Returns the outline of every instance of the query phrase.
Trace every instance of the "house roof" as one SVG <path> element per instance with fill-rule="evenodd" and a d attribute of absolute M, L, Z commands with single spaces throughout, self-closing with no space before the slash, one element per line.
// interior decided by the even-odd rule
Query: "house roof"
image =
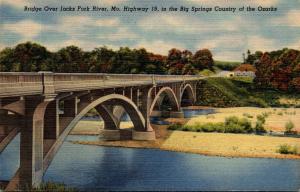
<path fill-rule="evenodd" d="M 249 71 L 256 72 L 256 68 L 252 65 L 250 64 L 243 64 L 239 66 L 234 69 L 233 71 Z"/>

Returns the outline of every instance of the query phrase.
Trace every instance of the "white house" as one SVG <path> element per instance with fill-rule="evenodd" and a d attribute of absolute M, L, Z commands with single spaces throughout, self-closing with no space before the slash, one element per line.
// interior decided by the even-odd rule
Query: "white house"
<path fill-rule="evenodd" d="M 249 64 L 243 64 L 239 66 L 233 70 L 234 76 L 241 77 L 253 77 L 253 79 L 256 75 L 255 76 L 256 69 L 253 65 Z"/>

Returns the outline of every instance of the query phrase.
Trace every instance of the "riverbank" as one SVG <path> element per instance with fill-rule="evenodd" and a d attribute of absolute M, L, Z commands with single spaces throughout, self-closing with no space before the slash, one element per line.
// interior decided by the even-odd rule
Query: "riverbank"
<path fill-rule="evenodd" d="M 255 135 L 239 134 L 209 133 L 174 131 L 169 131 L 166 125 L 152 125 L 156 132 L 157 139 L 154 141 L 135 141 L 131 140 L 111 141 L 74 141 L 74 143 L 80 144 L 105 146 L 135 148 L 151 148 L 170 151 L 174 151 L 214 156 L 235 157 L 264 158 L 298 159 L 300 159 L 300 155 L 285 155 L 277 152 L 279 145 L 286 144 L 294 146 L 295 145 L 300 147 L 300 139 L 298 138 L 279 137 Z"/>

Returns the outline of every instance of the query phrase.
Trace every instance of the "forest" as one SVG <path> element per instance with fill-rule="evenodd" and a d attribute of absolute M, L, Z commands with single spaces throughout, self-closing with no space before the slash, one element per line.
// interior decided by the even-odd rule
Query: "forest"
<path fill-rule="evenodd" d="M 91 51 L 85 51 L 76 46 L 67 46 L 55 52 L 51 52 L 45 47 L 39 44 L 30 42 L 26 42 L 17 45 L 11 48 L 7 47 L 0 51 L 0 71 L 5 72 L 24 72 L 47 71 L 71 73 L 112 73 L 135 74 L 178 74 L 176 75 L 188 74 L 192 75 L 199 74 L 204 71 L 209 71 L 214 74 L 222 70 L 232 70 L 240 64 L 238 62 L 214 61 L 212 52 L 207 49 L 202 49 L 198 50 L 194 53 L 188 50 L 181 50 L 174 48 L 169 51 L 167 56 L 148 52 L 145 48 L 137 49 L 131 49 L 127 47 L 120 47 L 117 51 L 104 46 L 96 48 Z M 250 50 L 245 54 L 243 54 L 244 59 L 243 63 L 252 64 L 256 69 L 256 76 L 253 82 L 256 87 L 264 89 L 268 88 L 291 92 L 295 91 L 300 91 L 300 51 L 292 49 L 284 48 L 284 49 L 268 52 L 257 51 L 251 54 Z"/>
<path fill-rule="evenodd" d="M 296 91 L 294 90 L 300 91 L 300 51 L 292 49 L 284 48 L 285 49 L 268 52 L 264 52 L 256 51 L 253 55 L 248 50 L 246 62 L 255 66 L 256 70 L 256 76 L 254 82 L 257 87 L 264 88 L 270 88 L 278 89 L 284 91 Z"/>
<path fill-rule="evenodd" d="M 194 54 L 187 50 L 182 51 L 174 48 L 170 50 L 168 56 L 165 56 L 148 52 L 145 48 L 137 49 L 131 49 L 127 47 L 121 47 L 120 49 L 115 51 L 104 46 L 102 47 L 96 48 L 91 51 L 84 51 L 80 48 L 75 46 L 68 46 L 59 50 L 56 52 L 50 52 L 43 46 L 35 43 L 27 42 L 20 44 L 13 48 L 5 48 L 0 53 L 0 71 L 23 72 L 44 71 L 63 72 L 70 73 L 75 72 L 84 73 L 88 72 L 97 73 L 102 73 L 147 74 L 197 74 L 200 70 L 207 69 L 211 69 L 214 63 L 211 52 L 207 49 L 198 50 Z"/>

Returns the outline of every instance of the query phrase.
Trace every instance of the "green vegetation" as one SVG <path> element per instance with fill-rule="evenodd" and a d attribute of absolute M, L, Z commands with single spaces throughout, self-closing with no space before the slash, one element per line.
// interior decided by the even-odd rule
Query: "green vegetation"
<path fill-rule="evenodd" d="M 289 120 L 285 125 L 285 129 L 286 133 L 292 133 L 294 128 L 294 123 L 293 122 Z"/>
<path fill-rule="evenodd" d="M 282 144 L 284 145 L 280 145 L 278 150 L 277 151 L 278 153 L 283 154 L 292 154 L 296 155 L 298 154 L 298 150 L 296 146 L 292 146 L 287 144 Z"/>
<path fill-rule="evenodd" d="M 128 47 L 121 47 L 117 50 L 113 50 L 104 46 L 95 48 L 91 51 L 85 51 L 78 47 L 73 45 L 61 48 L 61 49 L 55 52 L 51 52 L 45 47 L 39 44 L 30 42 L 21 43 L 14 47 L 10 48 L 5 48 L 0 51 L 0 71 L 9 72 L 28 72 L 47 71 L 71 73 L 85 73 L 89 72 L 94 73 L 114 73 L 137 74 L 191 74 L 198 74 L 199 70 L 208 69 L 213 70 L 214 61 L 212 53 L 207 49 L 202 49 L 198 50 L 194 53 L 188 50 L 181 50 L 174 48 L 170 50 L 167 56 L 152 53 L 143 48 L 137 49 L 131 49 Z"/>
<path fill-rule="evenodd" d="M 300 92 L 300 51 L 292 49 L 285 48 L 280 50 L 262 53 L 263 52 L 252 54 L 248 50 L 248 55 L 247 62 L 254 65 L 256 68 L 256 76 L 254 82 L 256 87 L 259 87 L 264 89 L 269 88 L 277 89 L 286 92 L 292 93 L 296 91 Z"/>
<path fill-rule="evenodd" d="M 300 95 L 287 93 L 272 89 L 257 89 L 254 84 L 247 80 L 235 79 L 219 77 L 214 77 L 199 81 L 197 92 L 197 104 L 200 105 L 218 107 L 239 107 L 243 106 L 266 107 L 300 107 Z M 283 102 L 283 97 L 285 101 L 289 98 L 289 102 Z"/>
<path fill-rule="evenodd" d="M 25 191 L 30 192 L 76 192 L 79 191 L 73 188 L 66 187 L 66 185 L 59 183 L 47 182 L 42 184 L 38 187 L 27 187 L 25 190 Z"/>
<path fill-rule="evenodd" d="M 224 124 L 223 122 L 217 123 L 207 123 L 203 124 L 199 123 L 195 123 L 194 125 L 188 125 L 176 124 L 170 125 L 168 129 L 171 130 L 189 131 L 196 132 L 209 132 L 230 133 L 265 133 L 266 131 L 264 128 L 264 123 L 262 120 L 258 120 L 256 126 L 252 127 L 251 123 L 248 119 L 244 118 L 239 118 L 235 116 L 231 116 L 226 118 Z"/>
<path fill-rule="evenodd" d="M 200 70 L 199 75 L 206 76 L 210 76 L 216 74 L 214 72 L 208 69 L 205 69 L 201 71 Z"/>
<path fill-rule="evenodd" d="M 222 70 L 226 70 L 230 71 L 234 69 L 241 64 L 241 62 L 231 61 L 215 61 L 215 66 L 220 69 Z"/>
<path fill-rule="evenodd" d="M 243 113 L 243 117 L 244 116 L 248 118 L 253 118 L 253 116 L 248 113 Z"/>

